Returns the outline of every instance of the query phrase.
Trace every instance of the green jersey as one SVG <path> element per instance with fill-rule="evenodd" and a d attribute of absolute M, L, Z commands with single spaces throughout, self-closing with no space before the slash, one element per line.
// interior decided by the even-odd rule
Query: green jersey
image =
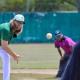
<path fill-rule="evenodd" d="M 10 42 L 12 37 L 13 37 L 13 35 L 10 28 L 10 23 L 2 23 L 4 24 L 0 24 L 0 43 L 1 45 L 1 40 L 5 40 L 9 42 Z"/>

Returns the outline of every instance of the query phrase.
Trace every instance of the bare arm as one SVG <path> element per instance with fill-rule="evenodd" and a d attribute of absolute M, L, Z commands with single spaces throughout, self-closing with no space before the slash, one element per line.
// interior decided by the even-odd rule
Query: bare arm
<path fill-rule="evenodd" d="M 62 53 L 60 48 L 57 48 L 58 51 L 60 56 L 62 57 Z"/>
<path fill-rule="evenodd" d="M 16 59 L 17 63 L 18 63 L 19 54 L 18 56 L 15 52 L 14 53 L 8 45 L 8 41 L 2 40 L 1 42 L 1 46 L 8 54 L 14 58 L 15 61 Z"/>

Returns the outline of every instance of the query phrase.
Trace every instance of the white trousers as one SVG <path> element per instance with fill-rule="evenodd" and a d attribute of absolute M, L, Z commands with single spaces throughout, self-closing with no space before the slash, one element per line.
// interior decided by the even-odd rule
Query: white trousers
<path fill-rule="evenodd" d="M 0 47 L 0 56 L 2 60 L 2 68 L 3 70 L 2 69 L 3 73 L 3 80 L 10 80 L 10 56 L 4 49 Z"/>

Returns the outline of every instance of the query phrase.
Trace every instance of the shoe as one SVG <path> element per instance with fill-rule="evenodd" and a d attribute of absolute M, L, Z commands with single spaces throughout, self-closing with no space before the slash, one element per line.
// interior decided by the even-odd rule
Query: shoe
<path fill-rule="evenodd" d="M 60 78 L 61 76 L 62 75 L 58 74 L 57 73 L 56 78 Z"/>

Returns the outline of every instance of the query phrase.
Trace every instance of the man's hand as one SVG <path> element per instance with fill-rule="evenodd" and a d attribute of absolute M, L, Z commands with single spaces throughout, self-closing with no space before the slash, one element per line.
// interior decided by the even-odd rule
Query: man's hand
<path fill-rule="evenodd" d="M 60 60 L 63 60 L 63 56 L 62 55 Z"/>
<path fill-rule="evenodd" d="M 15 54 L 17 55 L 13 56 L 14 60 L 18 61 L 17 62 L 17 64 L 18 64 L 20 56 L 20 55 Z"/>

